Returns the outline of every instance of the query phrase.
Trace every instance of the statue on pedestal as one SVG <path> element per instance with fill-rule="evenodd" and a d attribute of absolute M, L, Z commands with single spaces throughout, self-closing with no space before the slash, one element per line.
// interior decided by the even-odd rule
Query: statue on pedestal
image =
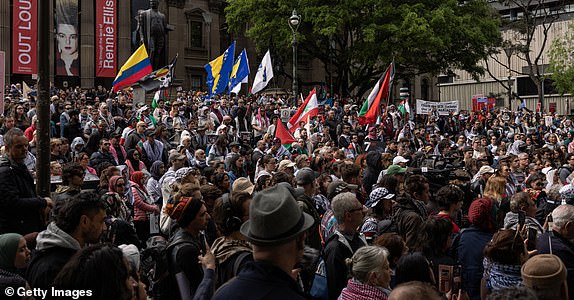
<path fill-rule="evenodd" d="M 140 10 L 138 14 L 138 31 L 140 36 L 140 40 L 145 43 L 153 70 L 156 70 L 167 65 L 167 31 L 174 30 L 167 23 L 165 15 L 158 11 L 159 0 L 150 0 L 150 9 L 144 10 Z"/>

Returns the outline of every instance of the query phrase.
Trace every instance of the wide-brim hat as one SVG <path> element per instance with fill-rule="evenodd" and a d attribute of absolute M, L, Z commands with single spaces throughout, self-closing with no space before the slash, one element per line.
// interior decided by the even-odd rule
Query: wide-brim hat
<path fill-rule="evenodd" d="M 295 199 L 294 195 L 295 191 L 285 185 L 278 184 L 272 187 L 256 193 L 250 205 L 250 219 L 241 225 L 240 232 L 252 243 L 258 245 L 277 245 L 288 241 L 294 238 L 311 227 L 314 223 L 313 217 L 302 211 Z"/>

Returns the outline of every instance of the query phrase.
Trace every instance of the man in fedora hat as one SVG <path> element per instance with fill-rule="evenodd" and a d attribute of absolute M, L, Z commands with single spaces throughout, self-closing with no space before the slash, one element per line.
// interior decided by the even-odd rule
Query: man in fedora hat
<path fill-rule="evenodd" d="M 292 276 L 292 271 L 300 260 L 303 254 L 306 235 L 306 231 L 313 225 L 314 221 L 312 217 L 301 210 L 296 202 L 293 189 L 286 185 L 279 184 L 255 194 L 250 206 L 250 219 L 241 225 L 240 232 L 252 243 L 254 262 L 245 266 L 235 279 L 229 282 L 217 291 L 212 299 L 305 299 L 297 283 Z"/>

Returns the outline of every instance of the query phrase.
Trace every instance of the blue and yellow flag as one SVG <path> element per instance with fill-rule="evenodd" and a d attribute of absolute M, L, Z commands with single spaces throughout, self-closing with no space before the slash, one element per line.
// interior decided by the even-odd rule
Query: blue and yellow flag
<path fill-rule="evenodd" d="M 231 72 L 228 93 L 232 92 L 237 94 L 241 87 L 241 83 L 248 83 L 248 76 L 250 73 L 247 55 L 245 49 L 244 49 L 237 58 Z"/>
<path fill-rule="evenodd" d="M 113 92 L 117 92 L 117 91 L 130 86 L 137 82 L 138 80 L 152 72 L 152 67 L 144 44 L 142 44 L 128 59 L 125 63 L 121 68 L 113 83 Z"/>
<path fill-rule="evenodd" d="M 224 92 L 228 85 L 230 74 L 233 67 L 233 63 L 235 44 L 235 40 L 223 54 L 204 66 L 206 70 L 207 74 L 207 84 L 209 88 L 210 95 L 216 95 Z"/>

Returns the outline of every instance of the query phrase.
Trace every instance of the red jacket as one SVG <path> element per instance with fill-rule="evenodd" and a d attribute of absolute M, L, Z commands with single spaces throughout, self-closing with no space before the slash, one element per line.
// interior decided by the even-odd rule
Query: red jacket
<path fill-rule="evenodd" d="M 152 201 L 148 194 L 144 191 L 135 183 L 131 181 L 131 187 L 134 200 L 134 221 L 145 221 L 149 219 L 147 215 L 149 213 L 153 213 L 157 211 L 157 206 L 153 204 L 149 204 L 153 202 Z"/>

